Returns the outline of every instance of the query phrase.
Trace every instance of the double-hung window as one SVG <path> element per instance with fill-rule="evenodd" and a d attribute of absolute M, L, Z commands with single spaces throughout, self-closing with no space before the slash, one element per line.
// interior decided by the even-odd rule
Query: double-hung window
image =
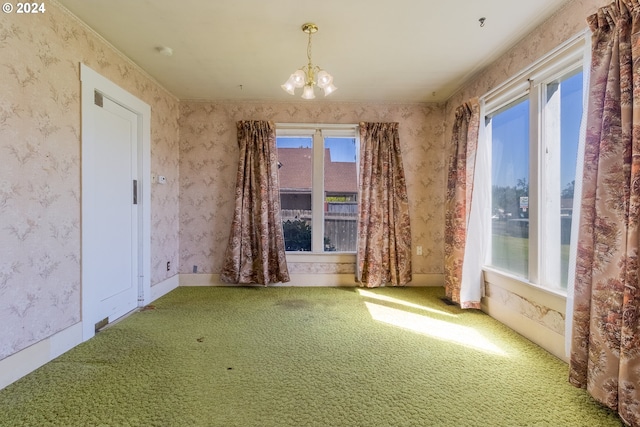
<path fill-rule="evenodd" d="M 577 219 L 573 212 L 576 175 L 581 120 L 583 113 L 583 41 L 577 40 L 503 86 L 485 98 L 485 135 L 491 151 L 491 230 L 489 266 L 539 286 L 562 291 L 567 288 L 572 222 Z"/>
<path fill-rule="evenodd" d="M 281 209 L 286 251 L 291 252 L 333 253 L 337 252 L 350 253 L 356 252 L 358 208 L 358 143 L 355 125 L 284 125 L 277 125 L 277 144 L 280 189 Z"/>

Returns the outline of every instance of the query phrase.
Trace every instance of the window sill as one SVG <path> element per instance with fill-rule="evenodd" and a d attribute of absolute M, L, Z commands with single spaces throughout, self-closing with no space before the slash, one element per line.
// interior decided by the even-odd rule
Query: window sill
<path fill-rule="evenodd" d="M 329 263 L 356 263 L 356 253 L 325 253 L 303 252 L 286 252 L 286 257 L 288 262 L 297 263 L 314 263 L 318 262 Z"/>
<path fill-rule="evenodd" d="M 487 284 L 497 286 L 508 291 L 521 296 L 531 301 L 535 301 L 555 310 L 564 313 L 566 309 L 566 291 L 557 289 L 546 288 L 530 282 L 525 279 L 485 266 L 483 269 L 484 279 Z"/>

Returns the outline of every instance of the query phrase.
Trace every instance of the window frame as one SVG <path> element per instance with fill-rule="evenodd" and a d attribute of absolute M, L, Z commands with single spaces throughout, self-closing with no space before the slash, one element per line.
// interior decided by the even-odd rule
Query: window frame
<path fill-rule="evenodd" d="M 355 260 L 356 251 L 325 251 L 324 245 L 325 221 L 324 204 L 325 200 L 324 181 L 324 138 L 354 138 L 356 146 L 356 169 L 357 179 L 359 179 L 359 167 L 360 156 L 359 149 L 360 145 L 358 124 L 311 124 L 289 123 L 276 123 L 276 140 L 280 137 L 312 137 L 312 184 L 311 207 L 312 216 L 311 225 L 311 251 L 286 251 L 288 258 L 315 256 L 322 257 L 324 261 L 340 262 L 347 258 Z"/>
<path fill-rule="evenodd" d="M 583 76 L 587 76 L 585 69 L 586 32 L 582 32 L 570 39 L 550 53 L 491 91 L 481 98 L 481 117 L 485 120 L 481 135 L 482 140 L 487 142 L 490 151 L 492 139 L 490 117 L 506 106 L 523 97 L 529 99 L 529 234 L 528 275 L 527 279 L 494 267 L 490 264 L 492 245 L 488 245 L 486 259 L 482 268 L 503 283 L 523 283 L 553 294 L 566 296 L 566 289 L 551 285 L 549 279 L 550 271 L 545 259 L 548 254 L 549 243 L 545 238 L 544 229 L 550 227 L 552 213 L 547 214 L 540 200 L 545 191 L 552 183 L 557 184 L 547 170 L 551 167 L 547 149 L 550 145 L 550 133 L 558 131 L 561 122 L 549 112 L 555 106 L 547 104 L 547 94 L 548 86 L 575 71 L 582 69 Z M 492 187 L 491 166 L 488 185 Z M 491 236 L 491 223 L 487 227 L 487 231 Z M 574 245 L 574 235 L 570 244 Z M 585 84 L 583 82 L 583 97 Z"/>

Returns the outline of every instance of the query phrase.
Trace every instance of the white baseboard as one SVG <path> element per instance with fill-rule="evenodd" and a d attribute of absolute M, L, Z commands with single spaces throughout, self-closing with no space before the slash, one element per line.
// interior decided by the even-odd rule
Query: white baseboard
<path fill-rule="evenodd" d="M 59 332 L 10 356 L 0 360 L 0 389 L 2 389 L 54 359 L 82 342 L 82 323 L 80 322 Z"/>
<path fill-rule="evenodd" d="M 68 328 L 38 342 L 12 355 L 0 360 L 0 389 L 2 389 L 49 362 L 53 360 L 62 354 L 83 342 L 83 334 L 82 323 L 80 322 Z M 166 294 L 179 286 L 179 276 L 176 275 L 151 287 L 151 302 Z"/>
<path fill-rule="evenodd" d="M 150 296 L 150 301 L 152 302 L 165 295 L 180 286 L 180 275 L 177 274 L 151 287 Z"/>
<path fill-rule="evenodd" d="M 336 287 L 353 287 L 357 286 L 353 274 L 290 274 L 291 282 L 274 284 L 268 286 L 288 286 L 311 287 L 317 286 Z M 179 286 L 237 286 L 221 282 L 219 274 L 180 274 L 179 282 Z M 444 276 L 441 274 L 413 274 L 413 280 L 406 286 L 417 287 L 435 287 L 444 285 Z"/>

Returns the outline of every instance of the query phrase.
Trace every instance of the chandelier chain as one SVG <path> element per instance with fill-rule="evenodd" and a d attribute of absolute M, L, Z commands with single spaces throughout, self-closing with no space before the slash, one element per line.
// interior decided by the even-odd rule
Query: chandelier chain
<path fill-rule="evenodd" d="M 307 55 L 309 63 L 311 63 L 311 58 L 312 40 L 312 34 L 310 31 L 308 35 L 308 40 Z"/>

